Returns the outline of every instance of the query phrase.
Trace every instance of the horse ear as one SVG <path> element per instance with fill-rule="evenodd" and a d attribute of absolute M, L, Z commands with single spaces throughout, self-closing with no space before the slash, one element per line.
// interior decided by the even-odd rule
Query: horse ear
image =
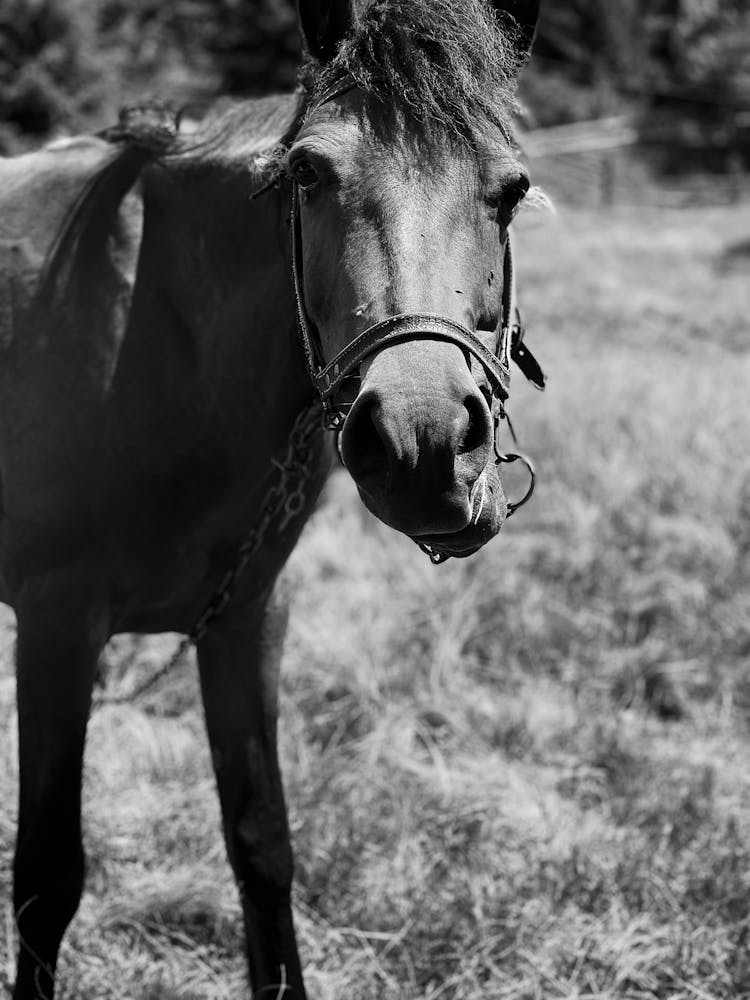
<path fill-rule="evenodd" d="M 494 5 L 498 13 L 505 15 L 510 15 L 520 28 L 519 53 L 523 61 L 528 58 L 534 39 L 541 6 L 541 0 L 494 0 Z"/>
<path fill-rule="evenodd" d="M 301 33 L 306 47 L 312 56 L 322 62 L 326 62 L 333 58 L 341 42 L 355 22 L 354 0 L 297 0 L 298 16 Z"/>

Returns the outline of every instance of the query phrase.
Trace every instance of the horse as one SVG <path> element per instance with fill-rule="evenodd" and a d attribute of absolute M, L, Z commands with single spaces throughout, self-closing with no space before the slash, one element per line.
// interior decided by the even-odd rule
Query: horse
<path fill-rule="evenodd" d="M 509 227 L 530 186 L 512 134 L 518 75 L 530 52 L 540 3 L 526 0 L 298 0 L 298 20 L 306 54 L 297 91 L 219 107 L 188 131 L 155 105 L 127 111 L 103 134 L 69 140 L 0 164 L 0 599 L 16 611 L 20 791 L 13 892 L 19 946 L 14 1000 L 52 998 L 59 945 L 80 900 L 85 866 L 81 835 L 81 762 L 99 655 L 110 636 L 119 632 L 181 632 L 194 642 L 228 855 L 239 887 L 252 995 L 306 998 L 291 911 L 293 860 L 276 746 L 279 653 L 286 613 L 274 585 L 316 501 L 335 456 L 329 427 L 366 507 L 386 524 L 414 539 L 435 562 L 471 555 L 497 534 L 509 512 L 495 432 L 508 396 L 510 355 L 536 379 L 515 318 Z"/>

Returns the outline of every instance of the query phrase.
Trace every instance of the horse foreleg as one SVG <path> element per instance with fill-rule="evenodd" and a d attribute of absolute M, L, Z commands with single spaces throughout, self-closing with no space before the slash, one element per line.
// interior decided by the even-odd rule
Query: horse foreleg
<path fill-rule="evenodd" d="M 304 1000 L 305 996 L 291 913 L 292 854 L 276 744 L 278 671 L 287 610 L 263 604 L 247 612 L 230 614 L 215 623 L 197 647 L 207 726 L 221 803 L 228 855 L 239 885 L 244 916 L 250 975 L 255 997 Z"/>
<path fill-rule="evenodd" d="M 81 838 L 81 771 L 92 684 L 98 655 L 105 639 L 103 617 L 93 613 L 91 598 L 66 577 L 48 575 L 26 582 L 16 604 L 18 629 L 17 646 L 17 695 L 19 726 L 19 818 L 14 873 L 14 906 L 18 933 L 19 953 L 14 1000 L 48 1000 L 53 996 L 55 967 L 61 938 L 78 905 L 83 884 L 84 860 Z"/>

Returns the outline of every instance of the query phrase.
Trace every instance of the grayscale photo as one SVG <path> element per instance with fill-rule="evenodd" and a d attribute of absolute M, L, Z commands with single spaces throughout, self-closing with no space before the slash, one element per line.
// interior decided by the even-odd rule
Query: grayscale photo
<path fill-rule="evenodd" d="M 0 996 L 12 1000 L 750 1000 L 750 0 L 0 0 Z"/>

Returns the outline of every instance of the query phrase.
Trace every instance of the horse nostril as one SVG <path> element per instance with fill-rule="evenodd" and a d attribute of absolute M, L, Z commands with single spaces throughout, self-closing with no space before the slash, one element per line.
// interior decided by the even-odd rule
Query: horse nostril
<path fill-rule="evenodd" d="M 364 395 L 357 399 L 348 416 L 341 434 L 341 454 L 346 467 L 355 480 L 361 484 L 363 480 L 373 477 L 386 477 L 389 465 L 389 454 L 377 420 L 377 411 L 380 405 L 376 395 Z"/>
<path fill-rule="evenodd" d="M 459 442 L 457 450 L 457 455 L 466 455 L 481 449 L 485 450 L 487 446 L 488 436 L 491 432 L 490 418 L 487 405 L 481 395 L 473 393 L 466 396 L 464 400 L 465 418 L 466 423 L 463 436 Z"/>

